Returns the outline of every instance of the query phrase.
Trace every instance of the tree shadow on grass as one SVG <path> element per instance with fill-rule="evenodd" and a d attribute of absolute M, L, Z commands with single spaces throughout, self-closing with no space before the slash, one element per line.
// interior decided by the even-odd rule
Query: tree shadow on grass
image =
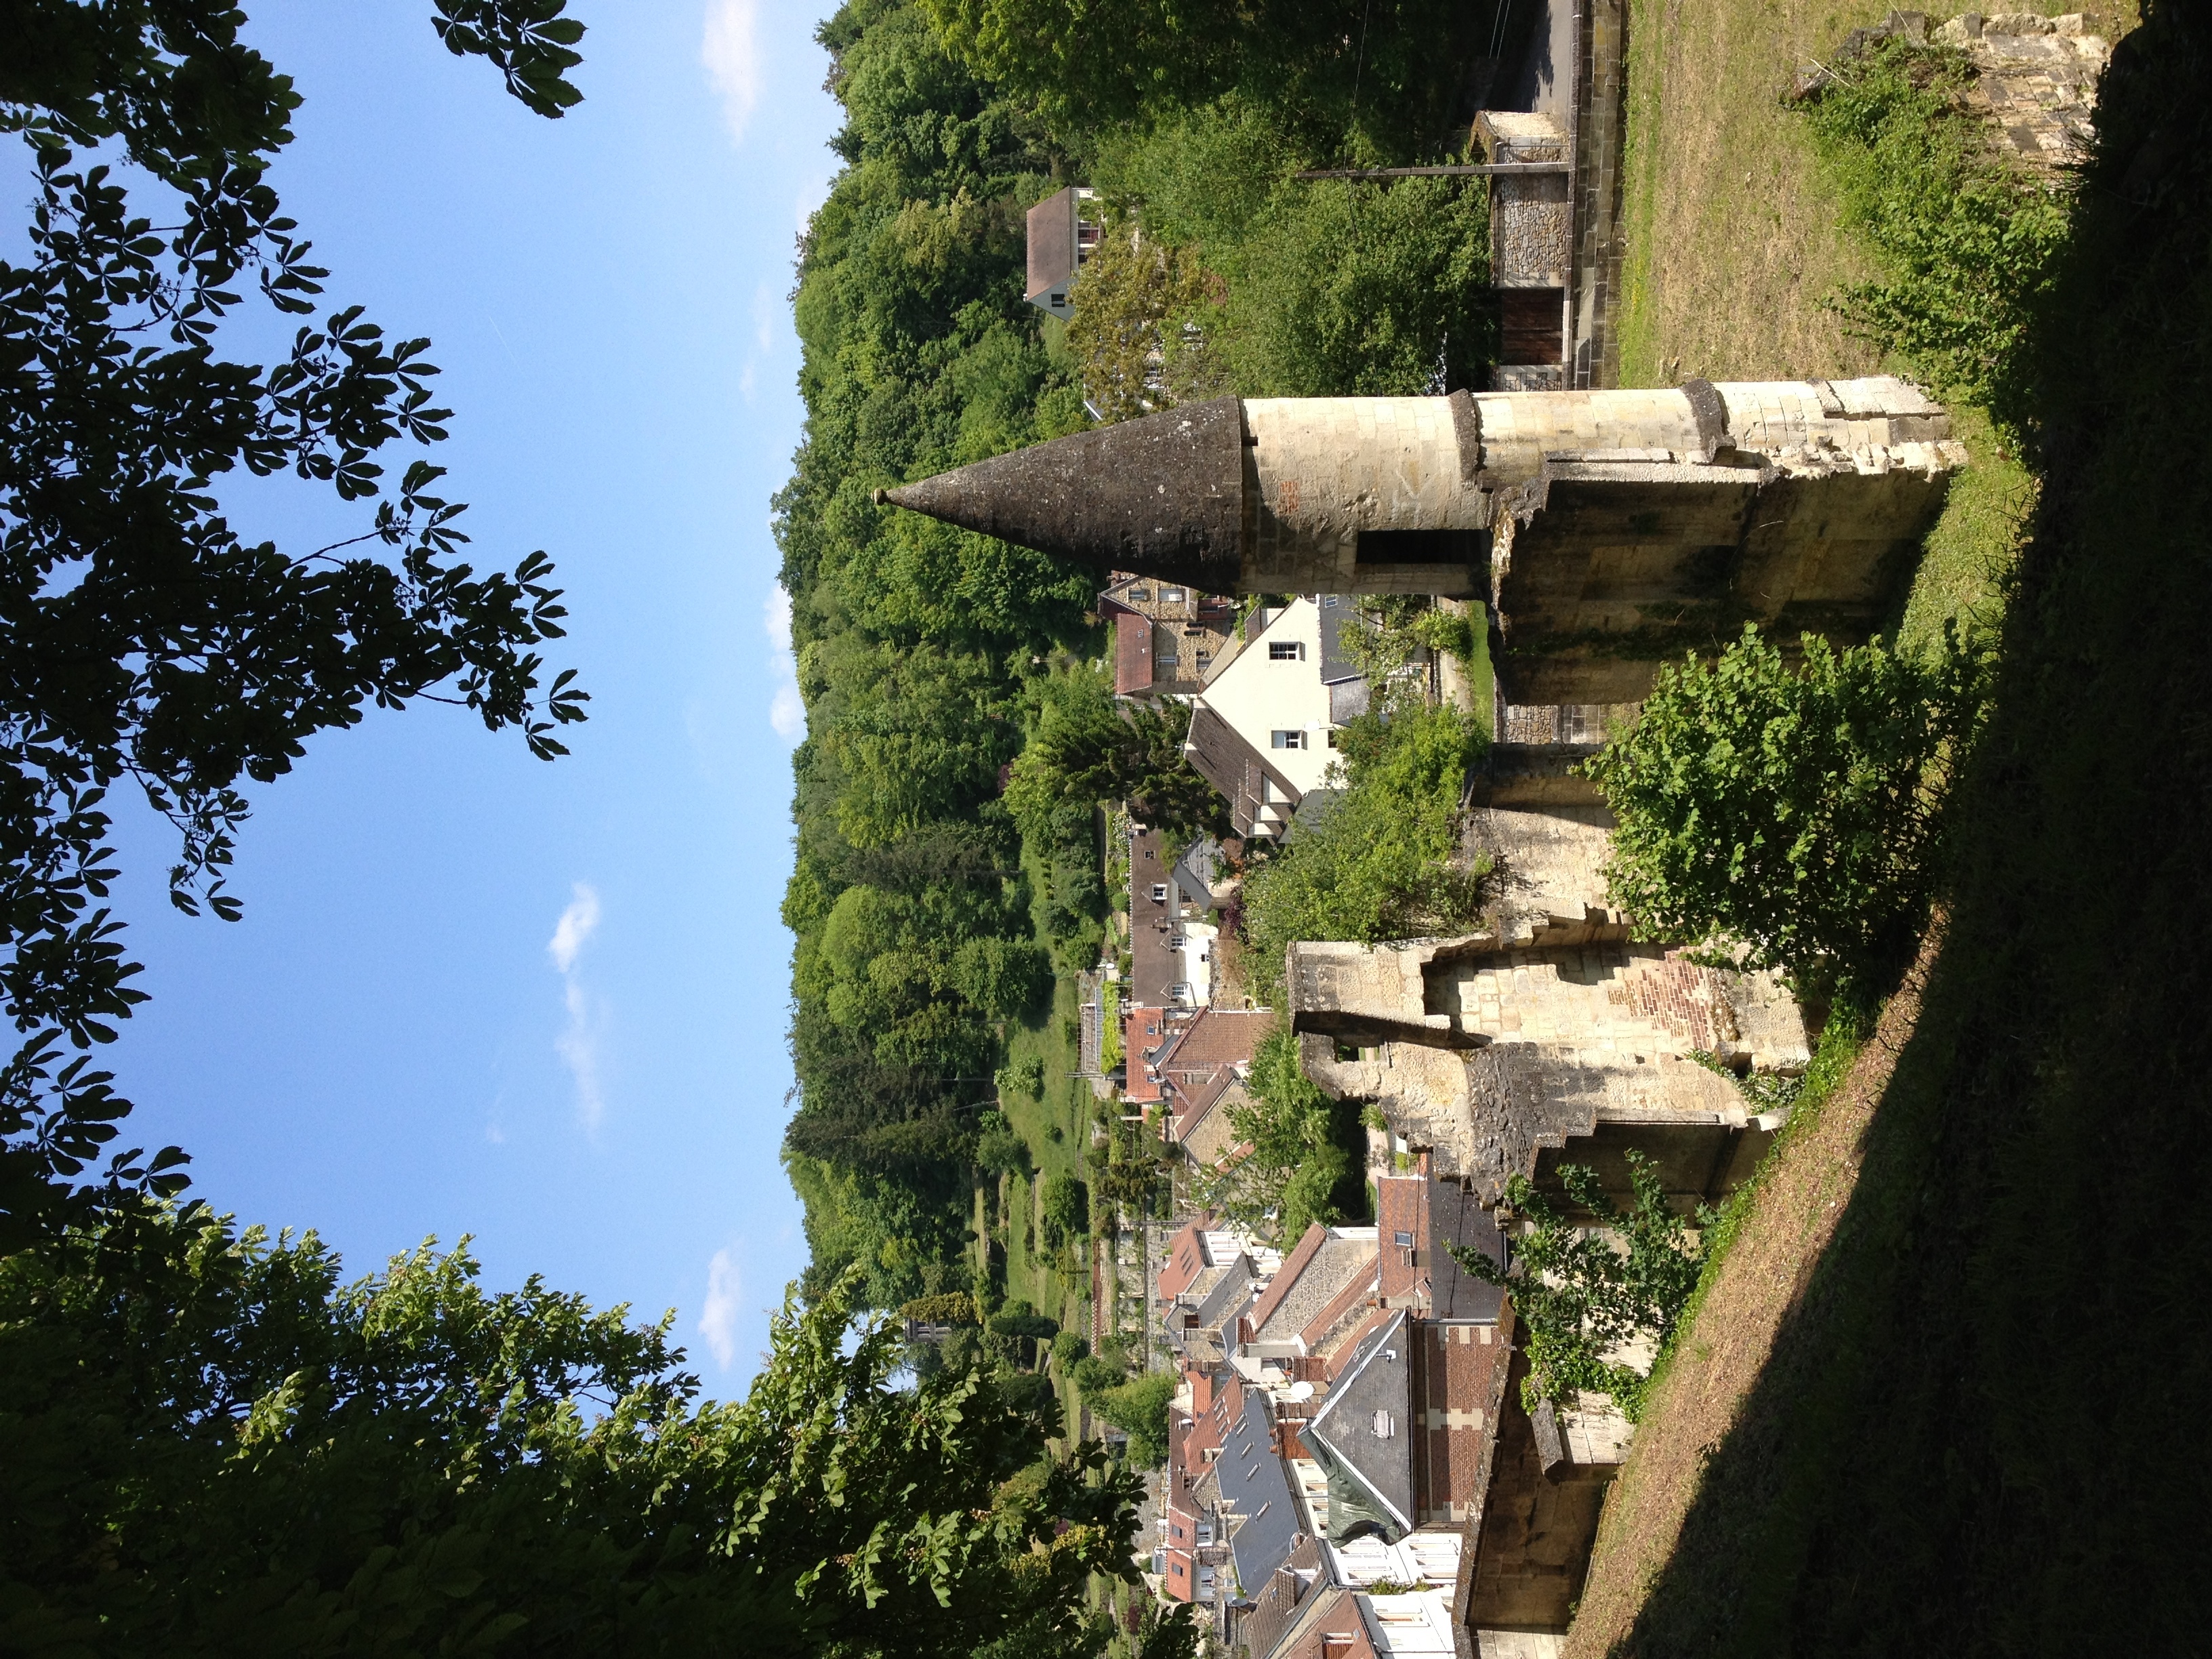
<path fill-rule="evenodd" d="M 1869 1131 L 1856 1191 L 1729 1435 L 1714 1446 L 1675 1550 L 1651 1582 L 1621 1654 L 2167 1653 L 2195 1650 L 2212 1621 L 2203 1413 L 2212 1394 L 2212 695 L 2203 667 L 2212 613 L 2212 480 L 2199 412 L 2212 406 L 2212 58 L 2205 21 L 2168 3 L 2120 47 L 2102 88 L 2098 154 L 2084 178 L 2071 251 L 2039 324 L 2023 408 L 2039 435 L 2046 488 L 2008 617 L 1993 726 L 1955 795 L 1960 855 L 1947 938 L 1926 977 L 1921 1016 Z"/>

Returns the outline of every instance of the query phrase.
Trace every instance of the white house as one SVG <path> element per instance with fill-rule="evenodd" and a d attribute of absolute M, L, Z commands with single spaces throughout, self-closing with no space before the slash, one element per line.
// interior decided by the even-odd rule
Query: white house
<path fill-rule="evenodd" d="M 1245 643 L 1212 677 L 1195 700 L 1185 754 L 1228 801 L 1237 833 L 1243 836 L 1281 836 L 1304 797 L 1323 786 L 1335 752 L 1331 688 L 1324 678 L 1324 658 L 1333 665 L 1338 660 L 1333 637 L 1336 607 L 1350 616 L 1352 599 L 1332 596 L 1300 596 L 1283 609 L 1255 613 L 1247 625 Z"/>

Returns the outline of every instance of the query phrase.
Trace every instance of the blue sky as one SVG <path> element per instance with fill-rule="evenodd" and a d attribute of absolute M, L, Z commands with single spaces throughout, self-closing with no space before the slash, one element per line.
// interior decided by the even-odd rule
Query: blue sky
<path fill-rule="evenodd" d="M 738 0 L 583 0 L 586 102 L 559 123 L 539 120 L 506 96 L 487 65 L 448 56 L 431 33 L 428 0 L 260 0 L 251 34 L 306 98 L 274 182 L 331 271 L 326 301 L 362 304 L 394 335 L 431 337 L 454 436 L 437 452 L 484 564 L 545 548 L 568 591 L 572 634 L 548 654 L 578 669 L 594 701 L 568 759 L 548 766 L 457 710 L 427 705 L 318 738 L 293 775 L 258 792 L 232 883 L 247 908 L 237 925 L 172 915 L 160 884 L 173 847 L 143 814 L 123 824 L 129 936 L 152 998 L 108 1055 L 139 1106 L 130 1142 L 185 1146 L 201 1195 L 246 1220 L 319 1230 L 360 1271 L 424 1238 L 471 1235 L 495 1288 L 529 1275 L 651 1316 L 667 1307 L 712 1391 L 741 1389 L 765 1344 L 766 1312 L 805 1260 L 798 1209 L 775 1156 L 785 1117 L 788 940 L 776 914 L 790 860 L 788 757 L 800 715 L 778 628 L 769 498 L 785 477 L 800 422 L 788 303 L 795 236 L 836 167 L 815 11 Z M 366 525 L 321 492 L 289 483 L 225 489 L 240 528 L 304 551 Z"/>

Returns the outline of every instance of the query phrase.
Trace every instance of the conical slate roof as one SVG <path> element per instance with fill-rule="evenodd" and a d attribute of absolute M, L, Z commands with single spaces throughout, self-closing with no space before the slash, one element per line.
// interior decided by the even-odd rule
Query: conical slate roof
<path fill-rule="evenodd" d="M 1240 401 L 1231 396 L 1067 436 L 884 491 L 876 497 L 969 529 L 1105 570 L 1127 569 L 1213 593 L 1237 592 L 1243 532 L 1243 424 Z"/>

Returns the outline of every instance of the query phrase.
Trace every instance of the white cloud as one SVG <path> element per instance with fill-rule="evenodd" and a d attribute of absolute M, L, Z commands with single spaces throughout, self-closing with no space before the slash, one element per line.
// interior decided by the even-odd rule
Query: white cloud
<path fill-rule="evenodd" d="M 764 623 L 771 645 L 771 671 L 776 679 L 769 708 L 769 723 L 777 734 L 787 742 L 796 743 L 805 732 L 805 710 L 796 680 L 796 666 L 793 651 L 791 626 L 792 607 L 788 592 L 779 584 L 769 597 L 764 608 Z"/>
<path fill-rule="evenodd" d="M 795 683 L 785 683 L 777 686 L 771 701 L 769 720 L 772 728 L 787 741 L 796 744 L 803 737 L 805 723 L 805 713 L 802 699 Z"/>
<path fill-rule="evenodd" d="M 580 883 L 574 884 L 572 900 L 561 915 L 547 949 L 557 970 L 565 975 L 570 973 L 582 949 L 595 932 L 600 918 L 600 903 L 594 889 Z"/>
<path fill-rule="evenodd" d="M 720 1368 L 727 1370 L 734 1360 L 742 1284 L 741 1273 L 728 1248 L 717 1251 L 709 1262 L 708 1290 L 699 1329 Z"/>
<path fill-rule="evenodd" d="M 733 139 L 742 140 L 759 98 L 762 76 L 761 54 L 757 27 L 757 0 L 708 0 L 701 58 L 714 91 L 722 101 L 725 118 Z"/>
<path fill-rule="evenodd" d="M 763 280 L 757 284 L 752 307 L 757 344 L 761 352 L 766 353 L 772 349 L 777 309 L 775 294 L 770 283 Z"/>
<path fill-rule="evenodd" d="M 595 933 L 600 919 L 600 903 L 596 890 L 580 882 L 573 886 L 571 901 L 561 915 L 547 947 L 549 957 L 563 979 L 563 1000 L 568 1024 L 555 1041 L 556 1051 L 575 1080 L 580 1115 L 588 1130 L 596 1130 L 605 1114 L 605 1103 L 601 1086 L 599 1033 L 594 1008 L 582 981 L 580 964 L 582 951 Z"/>

